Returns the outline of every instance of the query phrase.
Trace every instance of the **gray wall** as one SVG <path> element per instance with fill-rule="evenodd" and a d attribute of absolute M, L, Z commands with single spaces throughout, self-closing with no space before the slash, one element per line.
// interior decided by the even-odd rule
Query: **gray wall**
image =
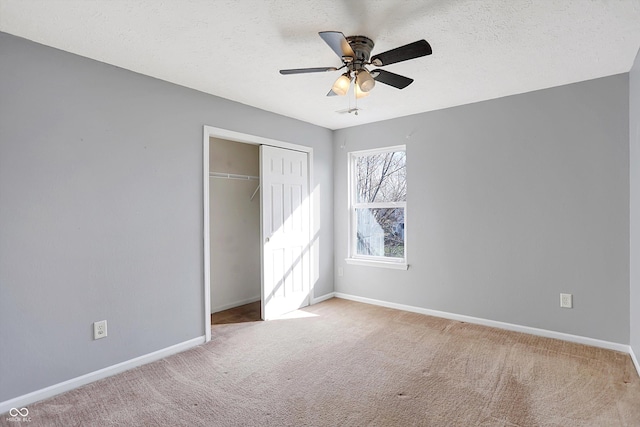
<path fill-rule="evenodd" d="M 637 358 L 640 358 L 640 51 L 630 72 L 630 115 L 630 124 L 629 128 L 630 134 L 630 225 L 631 232 L 630 237 L 630 335 L 631 346 Z"/>
<path fill-rule="evenodd" d="M 178 86 L 0 33 L 0 402 L 17 396 L 204 335 L 202 173 L 202 136 L 204 124 L 314 147 L 315 182 L 321 189 L 320 267 L 315 296 L 333 292 L 332 131 Z M 107 318 L 109 337 L 92 341 L 92 322 Z"/>
<path fill-rule="evenodd" d="M 628 73 L 469 105 L 340 130 L 334 133 L 335 199 L 335 264 L 344 269 L 344 276 L 335 278 L 336 291 L 375 299 L 567 333 L 625 344 L 629 343 L 629 244 Z M 407 199 L 407 243 L 409 270 L 404 271 L 349 265 L 344 262 L 347 252 L 347 152 L 407 143 L 408 192 Z M 559 293 L 574 294 L 574 309 L 559 308 Z"/>

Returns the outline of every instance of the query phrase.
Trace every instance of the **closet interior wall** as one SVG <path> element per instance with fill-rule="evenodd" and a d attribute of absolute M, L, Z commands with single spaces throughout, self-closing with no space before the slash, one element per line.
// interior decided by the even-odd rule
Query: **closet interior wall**
<path fill-rule="evenodd" d="M 260 193 L 255 191 L 259 185 L 259 146 L 218 139 L 210 137 L 210 175 L 209 180 L 210 196 L 211 312 L 213 313 L 260 300 L 261 282 L 260 267 Z"/>

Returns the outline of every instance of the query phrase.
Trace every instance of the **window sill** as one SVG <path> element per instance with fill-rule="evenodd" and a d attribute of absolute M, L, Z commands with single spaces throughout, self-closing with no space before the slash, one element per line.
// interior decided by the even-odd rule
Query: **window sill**
<path fill-rule="evenodd" d="M 407 270 L 409 267 L 409 265 L 405 263 L 395 262 L 389 262 L 373 260 L 352 258 L 346 258 L 345 261 L 347 264 L 354 265 L 367 266 L 383 268 L 403 270 Z"/>

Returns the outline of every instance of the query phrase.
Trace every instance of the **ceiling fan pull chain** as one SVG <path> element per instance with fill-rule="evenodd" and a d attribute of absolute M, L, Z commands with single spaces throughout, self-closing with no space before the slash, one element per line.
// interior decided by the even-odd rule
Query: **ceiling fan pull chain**
<path fill-rule="evenodd" d="M 355 115 L 358 116 L 358 110 L 356 89 L 356 85 L 354 85 L 353 92 L 355 108 Z"/>

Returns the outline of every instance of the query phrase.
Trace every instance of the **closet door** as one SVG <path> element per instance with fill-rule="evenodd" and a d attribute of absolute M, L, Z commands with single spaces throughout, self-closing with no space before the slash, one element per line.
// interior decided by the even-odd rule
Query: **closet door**
<path fill-rule="evenodd" d="M 265 321 L 310 304 L 310 235 L 309 182 L 307 153 L 267 146 L 260 146 L 261 172 L 262 225 L 261 229 L 262 241 L 262 316 Z"/>

